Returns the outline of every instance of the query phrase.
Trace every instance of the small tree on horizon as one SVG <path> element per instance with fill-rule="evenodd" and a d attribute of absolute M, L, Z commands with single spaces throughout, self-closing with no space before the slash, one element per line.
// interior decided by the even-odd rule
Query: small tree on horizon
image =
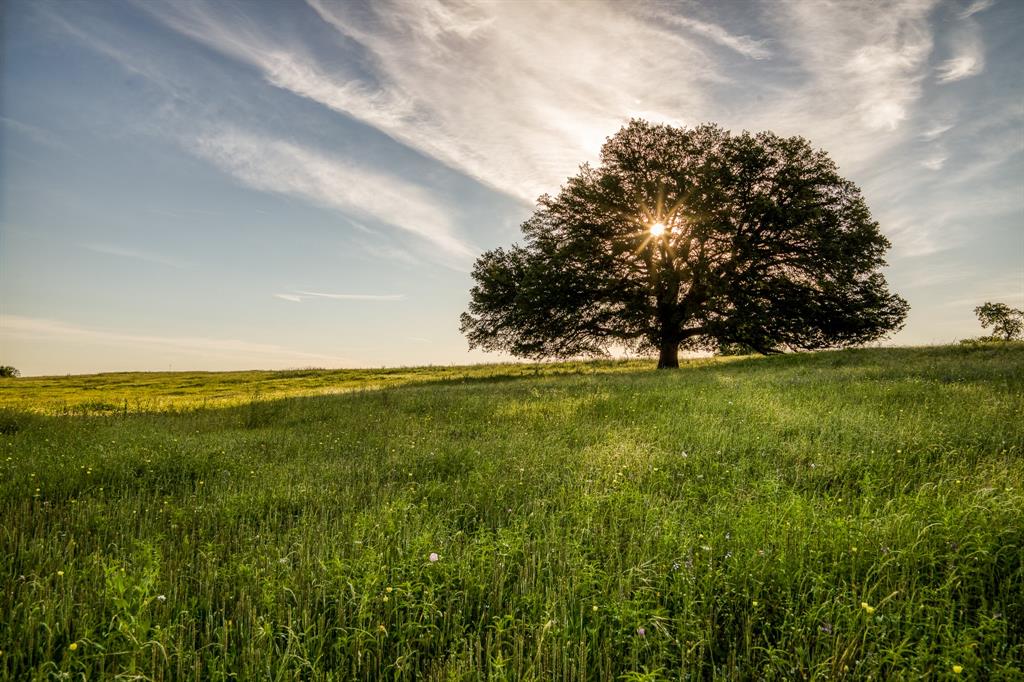
<path fill-rule="evenodd" d="M 0 378 L 14 378 L 20 376 L 20 371 L 14 367 L 5 365 L 0 365 Z"/>
<path fill-rule="evenodd" d="M 974 309 L 983 329 L 992 328 L 992 333 L 989 339 L 1007 341 L 1021 339 L 1024 334 L 1024 311 L 1014 308 L 1002 303 L 986 302 Z"/>
<path fill-rule="evenodd" d="M 526 244 L 487 251 L 475 262 L 469 310 L 461 316 L 461 330 L 473 346 L 533 358 L 605 355 L 613 347 L 659 352 L 658 368 L 677 367 L 679 349 L 749 348 L 761 353 L 848 346 L 875 340 L 901 327 L 909 307 L 902 297 L 889 293 L 881 269 L 889 242 L 880 232 L 855 184 L 841 177 L 832 159 L 800 137 L 782 138 L 770 132 L 734 135 L 712 124 L 686 129 L 634 120 L 605 142 L 598 166 L 583 165 L 577 175 L 568 179 L 556 196 L 543 195 L 534 214 L 522 225 Z"/>

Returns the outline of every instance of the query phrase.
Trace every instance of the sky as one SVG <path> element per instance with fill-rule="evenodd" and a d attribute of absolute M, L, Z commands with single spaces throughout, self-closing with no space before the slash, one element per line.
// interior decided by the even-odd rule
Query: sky
<path fill-rule="evenodd" d="M 435 0 L 200 2 L 5 0 L 0 45 L 0 361 L 30 375 L 109 371 L 391 366 L 499 361 L 500 355 L 468 351 L 457 321 L 468 302 L 473 259 L 485 250 L 514 243 L 541 193 L 553 193 L 632 116 L 681 126 L 713 121 L 728 129 L 800 135 L 828 153 L 859 187 L 892 245 L 885 273 L 892 289 L 912 304 L 906 327 L 884 343 L 902 345 L 943 343 L 982 334 L 972 309 L 986 300 L 1024 307 L 1024 2 L 1013 0 L 850 2 L 779 0 L 720 2 L 442 2 Z"/>

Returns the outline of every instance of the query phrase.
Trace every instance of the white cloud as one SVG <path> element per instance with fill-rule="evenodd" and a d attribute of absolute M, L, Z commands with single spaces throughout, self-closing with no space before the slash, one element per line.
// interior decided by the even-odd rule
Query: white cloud
<path fill-rule="evenodd" d="M 994 0 L 974 0 L 960 15 L 961 18 L 968 18 L 979 12 L 983 11 L 994 5 Z"/>
<path fill-rule="evenodd" d="M 941 136 L 945 133 L 953 129 L 953 123 L 936 123 L 924 131 L 920 135 L 921 139 L 928 141 L 934 140 Z"/>
<path fill-rule="evenodd" d="M 9 339 L 34 340 L 58 340 L 105 345 L 130 346 L 134 349 L 182 352 L 197 355 L 224 354 L 236 359 L 255 362 L 280 361 L 300 362 L 319 361 L 341 364 L 352 364 L 350 359 L 335 356 L 297 351 L 274 344 L 250 342 L 236 339 L 221 339 L 201 337 L 168 337 L 127 333 L 86 328 L 56 320 L 10 315 L 0 316 L 0 335 Z"/>
<path fill-rule="evenodd" d="M 146 251 L 125 247 L 107 244 L 83 244 L 83 248 L 94 252 L 132 259 L 166 266 L 179 269 L 185 269 L 191 266 L 182 261 Z"/>
<path fill-rule="evenodd" d="M 772 113 L 787 120 L 795 120 L 812 140 L 840 153 L 841 160 L 863 163 L 890 147 L 898 138 L 884 134 L 896 132 L 914 113 L 914 108 L 922 93 L 922 80 L 934 40 L 927 18 L 936 2 L 932 0 L 906 0 L 890 4 L 883 13 L 871 4 L 821 1 L 788 0 L 781 3 L 775 18 L 783 43 L 812 78 L 807 84 L 788 95 Z"/>
<path fill-rule="evenodd" d="M 305 291 L 297 291 L 296 294 L 301 297 L 328 298 L 326 299 L 357 301 L 397 301 L 406 299 L 404 294 L 360 294 L 332 293 Z"/>
<path fill-rule="evenodd" d="M 984 66 L 983 56 L 980 51 L 972 54 L 963 54 L 945 61 L 939 66 L 937 78 L 939 82 L 944 83 L 953 82 L 982 73 Z"/>
<path fill-rule="evenodd" d="M 302 297 L 294 294 L 280 293 L 276 293 L 272 296 L 287 301 L 298 303 L 302 301 Z"/>
<path fill-rule="evenodd" d="M 250 186 L 261 190 L 301 197 L 331 208 L 379 220 L 430 242 L 450 256 L 469 258 L 474 251 L 454 234 L 449 211 L 435 200 L 422 188 L 397 178 L 279 139 L 259 136 L 233 129 L 226 129 L 185 141 L 191 150 Z"/>
<path fill-rule="evenodd" d="M 585 160 L 594 159 L 605 137 L 615 132 L 633 112 L 691 122 L 708 109 L 707 84 L 725 79 L 698 40 L 643 19 L 624 5 L 595 1 L 585 6 L 553 3 L 539 10 L 531 3 L 445 3 L 422 0 L 396 0 L 365 5 L 346 3 L 329 4 L 311 0 L 311 6 L 340 33 L 339 43 L 357 44 L 372 75 L 353 72 L 341 61 L 313 52 L 301 36 L 271 31 L 213 5 L 158 3 L 139 4 L 175 30 L 257 68 L 269 83 L 363 121 L 399 141 L 504 192 L 531 202 L 540 193 L 552 191 Z M 728 34 L 705 24 L 704 33 L 729 42 Z M 734 48 L 756 53 L 757 47 L 737 37 Z"/>
<path fill-rule="evenodd" d="M 941 170 L 947 159 L 946 155 L 939 154 L 925 159 L 920 162 L 921 165 L 929 170 L 936 171 Z"/>
<path fill-rule="evenodd" d="M 938 0 L 896 0 L 881 13 L 872 5 L 834 1 L 780 0 L 764 7 L 757 26 L 773 29 L 775 34 L 760 40 L 685 13 L 661 11 L 654 3 L 637 5 L 594 0 L 583 6 L 572 3 L 537 4 L 520 2 L 477 3 L 466 0 L 385 0 L 367 5 L 326 0 L 306 0 L 310 7 L 338 33 L 333 45 L 285 27 L 259 23 L 227 5 L 208 3 L 137 3 L 177 32 L 254 67 L 268 83 L 364 122 L 399 141 L 486 184 L 530 203 L 540 193 L 554 191 L 582 162 L 594 160 L 602 142 L 632 115 L 675 124 L 692 124 L 711 119 L 731 127 L 772 129 L 785 134 L 801 134 L 830 151 L 845 168 L 865 167 L 901 141 L 920 98 L 934 39 L 929 17 Z M 750 72 L 766 95 L 763 102 L 747 95 L 724 109 L 717 93 L 740 83 L 709 42 L 766 64 L 784 56 L 786 73 L 800 77 L 797 83 L 783 87 Z"/>
<path fill-rule="evenodd" d="M 942 62 L 937 68 L 937 81 L 941 83 L 948 83 L 957 81 L 980 74 L 984 70 L 985 64 L 984 46 L 979 25 L 975 20 L 967 18 L 951 37 L 952 57 Z"/>
<path fill-rule="evenodd" d="M 684 29 L 734 51 L 746 57 L 757 60 L 767 59 L 773 55 L 766 45 L 767 41 L 755 39 L 747 35 L 736 35 L 729 32 L 719 25 L 710 23 L 668 12 L 659 12 L 654 14 L 654 18 Z"/>

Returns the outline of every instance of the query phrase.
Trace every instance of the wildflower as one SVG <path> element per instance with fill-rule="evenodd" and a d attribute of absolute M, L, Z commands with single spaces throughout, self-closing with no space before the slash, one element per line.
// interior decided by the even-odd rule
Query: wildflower
<path fill-rule="evenodd" d="M 870 614 L 874 613 L 875 609 L 876 608 L 871 606 L 866 602 L 862 602 L 861 604 L 861 608 L 866 611 L 866 613 L 870 615 Z"/>
<path fill-rule="evenodd" d="M 429 556 L 429 560 L 432 562 L 436 562 L 440 559 L 439 555 L 435 552 L 431 552 Z"/>
<path fill-rule="evenodd" d="M 598 610 L 598 606 L 593 604 L 592 609 L 593 612 L 597 612 Z"/>
<path fill-rule="evenodd" d="M 72 642 L 68 647 L 70 651 L 74 651 L 77 650 L 78 646 L 77 642 Z"/>
<path fill-rule="evenodd" d="M 165 602 L 166 600 L 166 596 L 162 594 L 156 597 L 157 601 L 161 602 Z"/>
<path fill-rule="evenodd" d="M 382 601 L 385 603 L 389 602 L 389 598 L 386 594 L 384 597 L 383 595 Z"/>
<path fill-rule="evenodd" d="M 646 635 L 646 631 L 644 627 L 638 627 L 637 632 L 639 636 L 643 637 Z"/>
<path fill-rule="evenodd" d="M 832 634 L 833 629 L 831 623 L 825 623 L 819 626 L 819 630 L 823 633 L 828 634 Z"/>
<path fill-rule="evenodd" d="M 957 664 L 952 666 L 952 672 L 957 675 L 961 674 L 963 670 L 962 666 Z"/>
<path fill-rule="evenodd" d="M 64 573 L 64 571 L 62 570 L 58 570 L 55 574 L 59 577 L 63 577 Z"/>
<path fill-rule="evenodd" d="M 378 626 L 378 630 L 381 632 L 386 634 L 387 631 L 385 626 L 383 624 L 379 624 Z"/>
<path fill-rule="evenodd" d="M 757 600 L 755 600 L 751 602 L 754 607 L 756 607 L 760 604 L 759 603 Z"/>
<path fill-rule="evenodd" d="M 389 593 L 393 592 L 393 588 L 391 586 L 387 586 L 389 587 L 386 587 L 386 592 Z"/>

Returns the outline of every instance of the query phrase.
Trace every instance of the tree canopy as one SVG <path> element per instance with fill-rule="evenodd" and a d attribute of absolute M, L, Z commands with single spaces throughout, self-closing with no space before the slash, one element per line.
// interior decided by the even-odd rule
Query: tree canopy
<path fill-rule="evenodd" d="M 678 367 L 678 349 L 749 348 L 761 353 L 846 346 L 872 341 L 901 327 L 909 306 L 900 296 L 889 293 L 881 269 L 888 245 L 856 185 L 840 176 L 832 159 L 800 137 L 780 137 L 770 132 L 732 134 L 713 124 L 681 128 L 634 120 L 605 142 L 596 168 L 586 164 L 553 196 L 540 196 L 535 213 L 521 225 L 526 243 L 487 251 L 475 262 L 469 310 L 461 316 L 461 328 L 472 347 L 507 351 L 520 357 L 539 358 L 605 354 L 616 346 L 659 353 L 659 367 Z"/>
<path fill-rule="evenodd" d="M 1024 333 L 1024 311 L 1014 308 L 1002 303 L 986 302 L 980 306 L 976 307 L 974 311 L 984 329 L 992 328 L 991 340 L 1002 340 L 1006 341 L 1020 339 Z"/>

